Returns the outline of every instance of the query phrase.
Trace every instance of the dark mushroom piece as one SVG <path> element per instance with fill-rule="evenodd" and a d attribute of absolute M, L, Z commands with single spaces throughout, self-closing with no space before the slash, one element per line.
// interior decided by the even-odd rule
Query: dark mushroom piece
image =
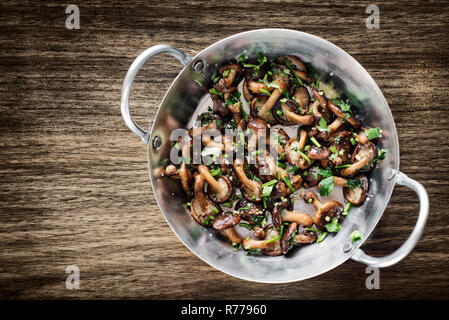
<path fill-rule="evenodd" d="M 221 208 L 217 205 L 204 194 L 204 177 L 200 174 L 196 174 L 195 179 L 194 190 L 195 196 L 191 202 L 191 212 L 194 219 L 201 225 L 207 227 L 211 227 L 211 220 L 213 220 L 217 214 L 221 213 Z"/>
<path fill-rule="evenodd" d="M 373 161 L 377 155 L 377 149 L 375 145 L 371 142 L 365 144 L 357 144 L 351 159 L 352 165 L 346 168 L 341 171 L 341 175 L 345 177 L 350 177 L 354 175 L 358 172 L 368 172 L 374 167 L 374 163 L 372 163 L 372 159 Z"/>
<path fill-rule="evenodd" d="M 188 168 L 185 162 L 181 162 L 180 169 L 179 167 L 178 173 L 181 183 L 181 185 L 183 189 L 190 198 L 193 194 L 192 187 L 191 188 L 193 177 L 191 172 Z"/>
<path fill-rule="evenodd" d="M 311 188 L 317 185 L 318 185 L 322 178 L 320 174 L 319 173 L 321 169 L 317 166 L 312 166 L 314 167 L 310 167 L 303 175 L 304 179 L 304 188 Z"/>
<path fill-rule="evenodd" d="M 303 195 L 304 200 L 310 203 L 311 200 L 317 211 L 313 220 L 314 224 L 321 230 L 323 230 L 326 228 L 324 226 L 330 222 L 334 218 L 341 219 L 342 211 L 343 213 L 344 208 L 342 204 L 336 201 L 329 201 L 324 204 L 321 203 L 313 192 L 308 192 Z"/>
<path fill-rule="evenodd" d="M 253 232 L 254 236 L 258 239 L 264 239 L 265 237 L 265 233 L 264 229 L 259 227 L 255 227 L 253 230 Z"/>
<path fill-rule="evenodd" d="M 283 201 L 276 203 L 272 210 L 271 211 L 272 221 L 275 227 L 280 228 L 282 225 L 282 214 L 281 214 L 284 209 L 292 209 L 292 208 L 291 204 L 287 201 Z"/>
<path fill-rule="evenodd" d="M 212 99 L 213 103 L 213 111 L 214 113 L 219 115 L 224 121 L 228 121 L 231 118 L 232 114 L 231 110 L 225 105 L 225 99 L 219 95 L 211 94 Z"/>
<path fill-rule="evenodd" d="M 320 148 L 315 145 L 312 145 L 309 149 L 307 155 L 309 159 L 320 160 L 328 159 L 331 154 L 329 148 L 322 146 Z"/>
<path fill-rule="evenodd" d="M 238 211 L 241 216 L 241 220 L 242 219 L 249 222 L 248 223 L 252 224 L 256 223 L 253 221 L 258 217 L 264 215 L 264 210 L 261 204 L 259 203 L 253 203 L 245 199 L 241 199 L 236 203 L 235 208 L 235 210 Z"/>
<path fill-rule="evenodd" d="M 312 113 L 317 122 L 318 121 L 322 118 L 324 118 L 325 119 L 327 123 L 331 123 L 333 115 L 328 109 L 328 102 L 326 98 L 322 95 L 320 93 L 316 88 L 312 88 L 312 92 L 316 100 L 312 105 Z"/>
<path fill-rule="evenodd" d="M 293 97 L 295 101 L 299 104 L 301 112 L 298 113 L 302 114 L 308 112 L 309 105 L 310 101 L 310 96 L 307 89 L 304 87 L 298 87 L 294 92 Z"/>
<path fill-rule="evenodd" d="M 219 81 L 219 85 L 225 87 L 229 88 L 230 87 L 235 83 L 236 85 L 240 81 L 242 73 L 242 67 L 240 64 L 236 63 L 231 63 L 221 67 L 219 70 L 219 74 L 223 77 Z"/>
<path fill-rule="evenodd" d="M 341 110 L 340 106 L 336 105 L 333 101 L 329 100 L 328 103 L 328 107 L 332 113 L 333 113 L 338 117 L 343 118 L 355 128 L 357 129 L 361 127 L 361 122 L 355 116 L 351 114 L 347 114 Z"/>
<path fill-rule="evenodd" d="M 280 167 L 276 164 L 274 159 L 267 150 L 263 153 L 256 156 L 256 161 L 258 166 L 256 168 L 257 174 L 262 180 L 266 182 L 278 177 L 281 179 L 288 178 L 288 174 L 286 170 Z"/>
<path fill-rule="evenodd" d="M 284 147 L 286 143 L 290 140 L 290 138 L 286 132 L 281 128 L 277 129 L 271 129 L 270 131 L 270 135 L 268 141 L 268 143 L 271 149 L 276 151 L 278 155 L 282 155 L 284 152 Z"/>
<path fill-rule="evenodd" d="M 225 231 L 226 234 L 230 241 L 234 243 L 239 244 L 243 241 L 239 234 L 235 231 L 234 226 L 238 224 L 240 221 L 240 215 L 236 214 L 222 213 L 222 214 L 215 218 L 212 225 L 214 229 L 221 231 Z"/>
<path fill-rule="evenodd" d="M 265 236 L 264 240 L 246 239 L 243 240 L 243 246 L 246 250 L 261 249 L 264 254 L 274 256 L 282 254 L 282 249 L 280 245 L 280 233 L 274 225 L 270 224 L 264 228 Z"/>
<path fill-rule="evenodd" d="M 220 204 L 228 201 L 231 196 L 233 192 L 232 182 L 224 175 L 222 175 L 216 180 L 211 174 L 208 167 L 202 164 L 198 166 L 198 171 L 204 178 L 208 183 L 207 187 L 207 191 L 210 198 L 215 202 Z"/>
<path fill-rule="evenodd" d="M 317 238 L 318 237 L 316 233 L 311 231 L 305 231 L 305 232 L 297 234 L 294 238 L 294 245 L 305 244 L 309 244 L 314 242 Z"/>
<path fill-rule="evenodd" d="M 252 202 L 258 202 L 262 201 L 262 190 L 261 183 L 257 181 L 249 179 L 246 175 L 243 166 L 243 162 L 239 159 L 234 159 L 234 169 L 236 173 L 241 184 L 241 189 L 242 195 L 248 200 Z"/>
<path fill-rule="evenodd" d="M 348 131 L 342 131 L 336 134 L 331 137 L 330 141 L 332 141 L 332 146 L 336 151 L 335 155 L 331 156 L 330 160 L 333 164 L 337 166 L 347 162 L 351 155 L 352 144 L 350 140 L 353 135 Z"/>
<path fill-rule="evenodd" d="M 290 223 L 284 232 L 284 233 L 281 239 L 280 244 L 282 251 L 283 254 L 287 254 L 288 251 L 293 247 L 295 239 L 295 237 L 297 233 L 298 224 L 295 222 L 291 223 Z"/>
<path fill-rule="evenodd" d="M 313 80 L 309 78 L 307 76 L 307 70 L 305 65 L 300 60 L 300 59 L 292 55 L 287 55 L 279 58 L 278 60 L 282 63 L 288 64 L 293 70 L 296 75 L 303 80 L 310 82 Z"/>

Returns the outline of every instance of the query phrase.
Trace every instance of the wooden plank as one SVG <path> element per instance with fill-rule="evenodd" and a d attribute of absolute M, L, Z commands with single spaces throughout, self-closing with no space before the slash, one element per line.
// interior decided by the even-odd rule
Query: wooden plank
<path fill-rule="evenodd" d="M 81 27 L 78 31 L 65 29 L 65 3 L 54 1 L 18 3 L 6 0 L 1 2 L 0 101 L 0 298 L 213 298 L 253 299 L 276 298 L 308 299 L 313 298 L 449 298 L 448 253 L 446 249 L 449 236 L 447 201 L 449 192 L 448 134 L 449 108 L 446 102 L 449 72 L 448 5 L 443 1 L 422 2 L 418 1 L 379 1 L 381 24 L 379 31 L 365 28 L 366 4 L 355 1 L 339 1 L 312 3 L 308 1 L 151 1 L 135 0 L 131 1 L 92 1 L 80 3 Z M 355 262 L 348 262 L 321 276 L 299 283 L 272 285 L 250 283 L 233 278 L 211 268 L 189 252 L 172 233 L 162 217 L 149 184 L 145 146 L 124 126 L 119 109 L 121 83 L 131 62 L 145 48 L 158 43 L 169 43 L 192 55 L 218 40 L 238 32 L 265 27 L 289 28 L 309 32 L 333 42 L 354 56 L 371 74 L 388 100 L 398 128 L 401 151 L 401 170 L 424 184 L 431 198 L 431 216 L 423 238 L 411 255 L 395 266 L 381 270 L 381 290 L 366 290 L 365 285 L 365 267 Z M 375 233 L 365 246 L 367 253 L 384 256 L 401 245 L 416 222 L 417 202 L 414 193 L 398 187 Z M 138 122 L 145 125 L 154 117 L 158 103 L 181 66 L 172 59 L 162 56 L 144 66 L 133 89 L 131 107 Z M 70 291 L 65 288 L 65 268 L 69 265 L 79 265 L 81 272 L 80 290 Z"/>

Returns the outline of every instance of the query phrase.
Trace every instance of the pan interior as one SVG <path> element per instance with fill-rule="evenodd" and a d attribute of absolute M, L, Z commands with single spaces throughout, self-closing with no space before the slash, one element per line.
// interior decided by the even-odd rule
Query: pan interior
<path fill-rule="evenodd" d="M 346 261 L 371 233 L 381 216 L 389 200 L 394 184 L 393 172 L 397 172 L 399 165 L 399 152 L 396 128 L 388 105 L 380 90 L 364 68 L 345 52 L 329 42 L 306 33 L 282 29 L 264 29 L 238 34 L 215 43 L 198 54 L 192 61 L 177 77 L 166 94 L 154 122 L 149 147 L 150 175 L 157 200 L 166 219 L 172 229 L 184 244 L 199 257 L 212 266 L 235 277 L 257 282 L 278 283 L 302 280 L 318 275 L 331 269 Z M 261 51 L 270 58 L 288 54 L 296 55 L 316 68 L 318 77 L 322 82 L 332 85 L 339 93 L 348 97 L 351 101 L 354 111 L 366 127 L 380 127 L 383 131 L 380 147 L 387 150 L 386 158 L 369 174 L 370 186 L 369 197 L 361 207 L 351 209 L 350 213 L 342 223 L 342 229 L 337 235 L 331 235 L 323 242 L 297 248 L 289 255 L 276 257 L 247 255 L 242 251 L 236 251 L 214 231 L 198 225 L 189 215 L 183 206 L 187 200 L 177 180 L 167 178 L 155 179 L 153 174 L 156 169 L 164 164 L 169 155 L 171 148 L 170 134 L 177 128 L 188 128 L 198 113 L 209 105 L 207 97 L 207 81 L 219 65 L 232 58 L 237 58 L 241 55 L 254 56 Z M 363 236 L 363 240 L 353 244 L 349 236 L 353 230 L 359 230 Z M 152 146 L 151 142 L 157 135 L 163 143 L 157 149 Z M 315 212 L 309 204 L 298 208 L 310 213 Z M 341 189 L 336 189 L 332 194 L 341 200 Z M 204 82 L 204 86 L 199 86 L 198 81 Z"/>

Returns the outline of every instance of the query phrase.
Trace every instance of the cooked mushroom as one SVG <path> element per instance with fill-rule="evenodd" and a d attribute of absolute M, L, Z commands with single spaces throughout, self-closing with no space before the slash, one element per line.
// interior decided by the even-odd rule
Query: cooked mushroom
<path fill-rule="evenodd" d="M 242 186 L 241 188 L 242 194 L 246 199 L 252 202 L 260 202 L 262 199 L 262 190 L 261 183 L 257 181 L 249 179 L 244 172 L 243 163 L 240 159 L 234 159 L 234 169 Z"/>
<path fill-rule="evenodd" d="M 349 113 L 346 113 L 342 111 L 340 106 L 336 105 L 333 101 L 329 100 L 328 103 L 328 108 L 338 117 L 343 118 L 352 125 L 356 129 L 360 128 L 361 124 L 360 120 L 359 120 L 353 115 Z"/>
<path fill-rule="evenodd" d="M 221 212 L 221 208 L 217 205 L 205 195 L 203 190 L 204 186 L 204 177 L 200 174 L 195 174 L 195 183 L 194 188 L 195 196 L 191 202 L 191 212 L 194 219 L 201 225 L 206 227 L 210 227 L 211 223 L 215 216 Z"/>
<path fill-rule="evenodd" d="M 276 107 L 275 115 L 278 119 L 282 119 L 281 117 L 285 118 L 284 124 L 288 125 L 289 124 L 311 125 L 314 121 L 313 115 L 301 115 L 296 112 L 300 112 L 300 105 L 293 100 L 289 99 L 282 99 L 277 103 L 280 105 L 280 109 Z"/>
<path fill-rule="evenodd" d="M 314 167 L 311 167 L 303 174 L 304 178 L 304 188 L 311 188 L 317 185 L 318 185 L 321 180 L 322 177 L 321 176 L 319 173 L 321 169 L 317 166 L 312 166 Z"/>
<path fill-rule="evenodd" d="M 261 204 L 259 203 L 253 203 L 245 199 L 241 199 L 236 203 L 235 208 L 235 210 L 238 211 L 241 216 L 242 219 L 249 222 L 250 224 L 254 224 L 255 223 L 255 219 L 263 215 L 264 215 L 264 210 Z"/>
<path fill-rule="evenodd" d="M 330 156 L 331 153 L 330 152 L 328 148 L 324 146 L 321 146 L 320 148 L 314 145 L 312 145 L 309 149 L 307 155 L 309 159 L 321 160 L 326 159 Z"/>
<path fill-rule="evenodd" d="M 369 185 L 367 176 L 363 175 L 350 180 L 336 176 L 334 176 L 334 185 L 341 186 L 343 187 L 343 192 L 345 199 L 349 202 L 354 205 L 361 205 L 365 200 L 367 196 L 368 188 Z"/>
<path fill-rule="evenodd" d="M 309 231 L 305 231 L 305 232 L 298 234 L 294 237 L 294 243 L 295 245 L 300 244 L 309 244 L 314 242 L 317 238 L 318 237 L 316 233 L 314 232 Z"/>
<path fill-rule="evenodd" d="M 263 113 L 259 111 L 263 108 L 263 107 L 268 99 L 266 96 L 256 96 L 251 102 L 250 109 L 250 113 L 252 117 L 262 119 L 266 121 L 267 123 L 274 124 L 276 121 L 271 111 L 271 108 Z"/>
<path fill-rule="evenodd" d="M 257 240 L 248 238 L 243 240 L 243 247 L 247 250 L 257 249 L 261 249 L 264 254 L 273 256 L 282 254 L 282 249 L 280 245 L 280 234 L 276 227 L 270 224 L 264 228 L 265 236 L 264 240 Z"/>
<path fill-rule="evenodd" d="M 197 167 L 199 172 L 204 178 L 208 183 L 207 187 L 207 191 L 209 195 L 213 201 L 220 204 L 226 202 L 231 196 L 233 192 L 232 182 L 224 175 L 222 175 L 217 179 L 214 178 L 210 172 L 209 168 L 205 165 L 202 164 Z"/>
<path fill-rule="evenodd" d="M 308 156 L 304 154 L 301 147 L 302 143 L 302 142 L 297 140 L 296 138 L 293 138 L 288 141 L 288 143 L 284 146 L 284 150 L 286 155 L 287 160 L 290 164 L 294 166 L 298 166 L 301 170 L 306 170 L 313 162 Z"/>
<path fill-rule="evenodd" d="M 179 167 L 178 173 L 181 183 L 183 189 L 189 197 L 191 197 L 193 192 L 192 193 L 191 183 L 193 179 L 192 173 L 191 172 L 188 168 L 185 162 L 181 162 L 180 169 Z"/>
<path fill-rule="evenodd" d="M 179 179 L 178 170 L 172 163 L 165 168 L 165 174 L 166 176 L 174 178 Z"/>
<path fill-rule="evenodd" d="M 258 117 L 263 119 L 269 112 L 274 106 L 282 94 L 288 87 L 288 78 L 284 71 L 285 67 L 278 65 L 274 67 L 275 78 L 274 80 L 276 87 L 271 93 L 269 97 L 263 104 L 260 108 L 257 114 Z"/>
<path fill-rule="evenodd" d="M 280 243 L 282 250 L 283 254 L 287 254 L 288 251 L 293 247 L 298 226 L 299 225 L 295 222 L 291 223 L 290 223 L 284 232 L 284 233 L 281 239 Z"/>
<path fill-rule="evenodd" d="M 332 147 L 335 152 L 329 159 L 337 166 L 342 164 L 348 161 L 350 157 L 351 152 L 352 144 L 350 140 L 353 135 L 348 131 L 342 131 L 333 135 L 330 140 L 332 141 Z"/>
<path fill-rule="evenodd" d="M 264 229 L 259 227 L 255 227 L 253 230 L 253 232 L 254 236 L 258 239 L 262 239 L 265 238 L 265 233 Z"/>
<path fill-rule="evenodd" d="M 351 159 L 352 165 L 346 168 L 341 171 L 341 176 L 348 177 L 352 176 L 358 172 L 369 172 L 374 166 L 372 162 L 377 155 L 377 149 L 375 145 L 371 142 L 365 144 L 357 144 Z"/>
<path fill-rule="evenodd" d="M 214 229 L 221 231 L 224 231 L 231 242 L 238 244 L 242 242 L 242 239 L 235 230 L 234 227 L 236 225 L 240 222 L 240 215 L 236 214 L 222 213 L 222 214 L 215 218 L 212 225 Z"/>
<path fill-rule="evenodd" d="M 291 55 L 287 55 L 279 58 L 280 62 L 290 66 L 293 70 L 296 75 L 302 79 L 308 82 L 312 81 L 307 76 L 307 70 L 305 66 L 297 57 Z"/>
<path fill-rule="evenodd" d="M 230 119 L 232 115 L 231 110 L 225 105 L 225 101 L 224 98 L 214 94 L 211 94 L 212 99 L 213 103 L 213 111 L 214 113 L 219 115 L 220 117 L 226 121 Z"/>
<path fill-rule="evenodd" d="M 281 213 L 282 219 L 282 221 L 291 222 L 295 222 L 302 226 L 304 226 L 309 227 L 309 226 L 313 225 L 313 219 L 306 213 L 295 211 L 290 211 L 286 209 L 283 209 Z"/>
<path fill-rule="evenodd" d="M 298 87 L 294 92 L 293 96 L 294 100 L 298 103 L 301 108 L 299 113 L 302 114 L 306 113 L 308 111 L 310 100 L 310 96 L 307 89 L 304 87 Z"/>
<path fill-rule="evenodd" d="M 258 166 L 256 168 L 257 174 L 262 180 L 266 182 L 278 177 L 281 179 L 288 178 L 288 174 L 286 170 L 280 167 L 276 164 L 274 159 L 267 150 L 264 152 L 256 156 L 256 161 Z"/>
<path fill-rule="evenodd" d="M 321 203 L 313 192 L 308 192 L 303 195 L 304 200 L 307 202 L 311 201 L 317 210 L 317 211 L 313 220 L 314 223 L 319 229 L 324 230 L 325 228 L 324 226 L 330 222 L 334 218 L 340 219 L 344 208 L 342 204 L 336 201 L 329 201 L 324 204 Z"/>
<path fill-rule="evenodd" d="M 230 88 L 233 83 L 238 82 L 242 73 L 242 68 L 240 64 L 235 63 L 231 63 L 220 67 L 219 72 L 222 77 L 223 78 L 219 80 L 219 85 L 222 86 Z"/>

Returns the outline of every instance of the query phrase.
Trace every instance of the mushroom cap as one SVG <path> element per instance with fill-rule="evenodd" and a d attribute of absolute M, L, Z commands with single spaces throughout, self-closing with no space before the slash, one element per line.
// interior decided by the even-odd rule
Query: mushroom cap
<path fill-rule="evenodd" d="M 282 202 L 278 202 L 276 206 L 272 209 L 272 220 L 275 227 L 280 228 L 282 224 L 282 210 L 287 209 L 287 210 L 291 210 L 292 209 L 292 205 L 287 201 L 280 201 Z"/>
<path fill-rule="evenodd" d="M 301 108 L 302 112 L 299 113 L 302 114 L 303 114 L 307 112 L 309 107 L 310 100 L 310 96 L 307 89 L 304 87 L 300 87 L 294 90 L 293 97 L 294 97 L 296 102 L 298 103 Z"/>
<path fill-rule="evenodd" d="M 225 202 L 229 200 L 233 193 L 233 186 L 231 181 L 226 176 L 222 175 L 217 179 L 217 181 L 222 187 L 223 185 L 223 189 L 219 192 L 214 191 L 208 184 L 207 187 L 207 192 L 209 197 L 215 202 L 220 204 Z"/>
<path fill-rule="evenodd" d="M 214 220 L 212 225 L 214 229 L 219 230 L 225 230 L 230 228 L 236 225 L 240 222 L 240 216 L 241 215 L 237 214 L 222 213 L 221 215 L 217 216 Z"/>
<path fill-rule="evenodd" d="M 251 117 L 248 122 L 248 128 L 252 129 L 253 130 L 257 133 L 261 133 L 265 134 L 267 129 L 267 123 L 263 120 L 256 117 Z"/>
<path fill-rule="evenodd" d="M 316 147 L 318 146 L 312 145 L 308 151 L 308 153 L 307 155 L 310 159 L 321 160 L 327 159 L 331 154 L 329 149 L 325 146 L 321 146 L 321 148 Z"/>
<path fill-rule="evenodd" d="M 368 178 L 363 175 L 354 179 L 360 179 L 360 186 L 352 187 L 344 187 L 343 190 L 344 196 L 347 201 L 354 205 L 361 205 L 365 200 L 367 196 L 368 188 L 369 184 L 368 182 Z"/>
<path fill-rule="evenodd" d="M 262 252 L 266 255 L 274 256 L 281 255 L 282 253 L 282 249 L 280 245 L 280 240 L 276 240 L 276 241 L 271 242 L 269 247 L 262 249 Z M 265 240 L 270 240 L 274 238 L 278 238 L 280 234 L 278 230 L 274 225 L 270 224 L 271 225 L 267 225 L 264 229 L 265 233 Z"/>
<path fill-rule="evenodd" d="M 293 223 L 290 223 L 286 230 L 285 230 L 280 242 L 280 245 L 282 249 L 283 254 L 285 254 L 292 248 L 294 244 L 294 240 L 297 232 L 298 224 L 295 222 L 291 222 Z"/>
<path fill-rule="evenodd" d="M 365 144 L 358 143 L 354 150 L 351 160 L 353 164 L 354 163 L 360 161 L 365 157 L 369 158 L 368 159 L 368 163 L 375 158 L 378 154 L 378 152 L 376 147 L 373 142 L 369 142 Z M 370 171 L 374 168 L 374 164 L 370 164 L 372 165 L 368 165 L 358 171 L 361 172 L 366 173 Z"/>
<path fill-rule="evenodd" d="M 288 110 L 294 113 L 298 113 L 298 112 L 300 105 L 295 101 L 291 99 L 281 99 L 286 102 L 282 102 L 279 100 L 277 101 L 273 109 L 272 113 L 277 122 L 284 125 L 293 125 L 296 124 L 285 116 L 284 110 Z"/>
<path fill-rule="evenodd" d="M 317 238 L 318 237 L 316 233 L 312 231 L 304 231 L 304 232 L 297 234 L 294 239 L 294 243 L 295 245 L 300 244 L 309 244 L 314 242 Z"/>
<path fill-rule="evenodd" d="M 300 143 L 296 138 L 292 138 L 285 144 L 284 148 L 287 160 L 291 165 L 298 165 L 299 162 L 302 157 L 301 156 L 298 152 L 293 149 L 300 149 Z"/>
<path fill-rule="evenodd" d="M 224 99 L 216 95 L 212 95 L 213 105 L 213 112 L 223 118 L 223 120 L 227 121 L 232 117 L 232 113 L 230 109 L 225 105 L 224 100 Z"/>
<path fill-rule="evenodd" d="M 314 167 L 310 167 L 306 172 L 308 173 L 303 175 L 304 177 L 304 185 L 303 183 L 304 188 L 311 188 L 317 185 L 318 185 L 322 178 L 320 174 L 319 175 L 320 169 L 318 166 L 312 166 Z"/>
<path fill-rule="evenodd" d="M 235 206 L 235 210 L 237 210 L 241 216 L 241 220 L 242 219 L 249 222 L 250 224 L 254 224 L 254 218 L 256 217 L 264 214 L 264 210 L 261 204 L 259 203 L 253 203 L 245 199 L 240 199 L 236 204 Z"/>
<path fill-rule="evenodd" d="M 352 144 L 350 141 L 352 134 L 348 131 L 343 131 L 336 133 L 338 134 L 333 135 L 330 139 L 332 142 L 332 146 L 338 151 L 338 155 L 335 159 L 331 159 L 332 162 L 336 165 L 340 165 L 348 161 L 350 158 L 352 148 Z"/>
<path fill-rule="evenodd" d="M 344 208 L 342 204 L 336 201 L 329 201 L 321 206 L 321 207 L 316 213 L 314 218 L 314 222 L 317 227 L 322 230 L 324 230 L 324 226 L 330 222 L 334 218 L 340 219 Z M 329 221 L 326 221 L 326 217 L 329 217 Z"/>
<path fill-rule="evenodd" d="M 194 219 L 201 225 L 205 227 L 210 227 L 211 225 L 210 217 L 214 215 L 214 217 L 221 212 L 221 210 L 220 206 L 216 204 L 209 200 L 207 204 L 206 208 L 202 208 L 200 202 L 197 198 L 193 198 L 191 202 L 191 212 Z M 218 212 L 218 213 L 213 212 L 215 207 Z"/>
<path fill-rule="evenodd" d="M 303 72 L 307 72 L 306 66 L 301 61 L 299 58 L 293 55 L 285 55 L 278 58 L 278 61 L 281 63 L 285 63 L 286 60 L 294 70 L 302 71 Z"/>

